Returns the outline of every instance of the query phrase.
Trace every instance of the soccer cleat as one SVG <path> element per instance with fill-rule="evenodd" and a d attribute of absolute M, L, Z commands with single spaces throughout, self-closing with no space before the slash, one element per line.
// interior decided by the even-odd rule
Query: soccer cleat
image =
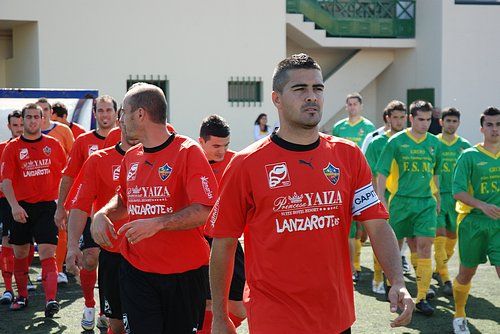
<path fill-rule="evenodd" d="M 443 285 L 443 282 L 441 277 L 439 273 L 437 272 L 433 272 L 432 274 L 432 278 L 437 282 L 439 286 Z"/>
<path fill-rule="evenodd" d="M 360 273 L 359 271 L 355 271 L 352 275 L 352 278 L 353 282 L 358 282 L 360 278 Z"/>
<path fill-rule="evenodd" d="M 84 307 L 83 314 L 81 322 L 81 327 L 85 330 L 93 330 L 95 326 L 95 308 L 93 307 Z"/>
<path fill-rule="evenodd" d="M 27 289 L 28 291 L 32 291 L 36 290 L 36 287 L 31 280 L 29 276 L 28 275 L 28 280 Z"/>
<path fill-rule="evenodd" d="M 453 324 L 454 334 L 470 334 L 470 332 L 468 328 L 468 323 L 466 318 L 460 317 L 459 318 L 455 318 L 453 321 Z"/>
<path fill-rule="evenodd" d="M 59 272 L 57 278 L 57 283 L 60 284 L 66 284 L 68 283 L 68 279 L 66 274 L 63 272 Z"/>
<path fill-rule="evenodd" d="M 3 305 L 7 304 L 11 304 L 13 300 L 13 295 L 12 291 L 10 291 L 6 290 L 2 295 L 2 297 L 0 299 L 0 304 L 4 304 Z"/>
<path fill-rule="evenodd" d="M 409 263 L 407 261 L 405 256 L 402 256 L 402 264 L 403 274 L 405 274 L 406 275 L 411 273 L 411 269 Z"/>
<path fill-rule="evenodd" d="M 14 311 L 18 311 L 27 307 L 28 306 L 28 302 L 27 298 L 19 296 L 14 300 L 10 306 L 10 310 Z"/>
<path fill-rule="evenodd" d="M 50 300 L 46 303 L 45 310 L 45 317 L 52 318 L 55 314 L 59 312 L 60 308 L 60 306 L 58 302 L 54 300 Z"/>
<path fill-rule="evenodd" d="M 443 293 L 448 296 L 453 296 L 453 292 L 452 283 L 451 281 L 445 281 L 443 287 Z"/>
<path fill-rule="evenodd" d="M 377 294 L 380 294 L 385 295 L 384 281 L 378 283 L 374 281 L 372 281 L 372 291 Z"/>
<path fill-rule="evenodd" d="M 431 316 L 434 312 L 434 308 L 431 306 L 427 300 L 422 299 L 422 300 L 415 305 L 417 311 L 422 313 L 427 316 Z"/>
<path fill-rule="evenodd" d="M 108 329 L 109 326 L 109 322 L 107 317 L 103 314 L 97 318 L 97 320 L 96 327 L 100 329 Z"/>
<path fill-rule="evenodd" d="M 436 294 L 436 293 L 430 286 L 426 294 L 426 300 L 430 300 L 435 298 Z"/>

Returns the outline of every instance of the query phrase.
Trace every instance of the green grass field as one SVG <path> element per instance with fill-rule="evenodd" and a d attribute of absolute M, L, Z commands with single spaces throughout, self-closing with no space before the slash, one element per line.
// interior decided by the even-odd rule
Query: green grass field
<path fill-rule="evenodd" d="M 389 312 L 389 305 L 382 296 L 375 295 L 371 290 L 372 270 L 372 258 L 370 246 L 364 246 L 362 250 L 362 261 L 363 271 L 361 277 L 361 281 L 357 284 L 355 293 L 357 320 L 353 327 L 353 333 L 452 333 L 453 300 L 439 292 L 432 304 L 436 306 L 436 312 L 431 318 L 415 313 L 412 322 L 407 328 L 391 329 L 389 323 L 395 316 Z M 43 312 L 44 303 L 43 290 L 39 282 L 36 291 L 30 292 L 29 307 L 23 311 L 17 312 L 9 311 L 6 305 L 0 305 L 0 334 L 16 334 L 25 332 L 45 334 L 52 333 L 100 333 L 96 328 L 94 332 L 82 331 L 80 324 L 83 301 L 80 289 L 73 279 L 69 285 L 59 287 L 58 298 L 61 304 L 61 311 L 52 319 L 45 319 Z M 494 267 L 487 265 L 481 265 L 474 279 L 467 307 L 467 311 L 471 333 L 482 333 L 493 334 L 500 333 L 500 281 L 497 277 Z M 407 278 L 407 283 L 410 293 L 415 297 L 416 291 L 415 277 L 412 275 Z M 452 278 L 456 275 L 458 268 L 458 262 L 455 254 L 450 264 L 450 272 Z M 33 281 L 41 268 L 35 258 L 35 264 L 29 274 Z M 238 333 L 249 333 L 245 323 L 238 329 Z M 3 292 L 3 283 L 0 287 Z"/>

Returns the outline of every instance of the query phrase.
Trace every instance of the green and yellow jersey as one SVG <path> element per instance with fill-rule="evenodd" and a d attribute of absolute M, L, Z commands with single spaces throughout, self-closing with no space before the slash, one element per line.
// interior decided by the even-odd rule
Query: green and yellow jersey
<path fill-rule="evenodd" d="M 452 193 L 452 186 L 453 174 L 456 163 L 458 158 L 463 151 L 471 147 L 470 143 L 465 139 L 459 136 L 455 136 L 455 138 L 450 142 L 443 139 L 442 134 L 440 134 L 436 137 L 442 142 L 441 149 L 441 161 L 442 165 L 440 183 L 440 193 Z"/>
<path fill-rule="evenodd" d="M 332 135 L 350 140 L 354 142 L 360 148 L 367 134 L 375 130 L 376 129 L 372 122 L 365 118 L 361 116 L 360 120 L 354 123 L 350 123 L 348 118 L 342 120 L 338 122 L 333 126 L 332 131 Z"/>
<path fill-rule="evenodd" d="M 365 157 L 372 171 L 372 175 L 376 175 L 376 166 L 382 152 L 390 137 L 391 131 L 387 131 L 381 135 L 376 138 L 369 144 L 365 154 Z"/>
<path fill-rule="evenodd" d="M 415 138 L 411 133 L 409 128 L 396 134 L 389 139 L 376 166 L 376 172 L 394 179 L 394 182 L 388 183 L 388 190 L 394 195 L 409 197 L 431 197 L 434 192 L 435 186 L 433 186 L 433 176 L 441 173 L 440 143 L 439 139 L 430 133 L 426 133 L 424 137 L 420 139 Z"/>
<path fill-rule="evenodd" d="M 498 206 L 500 206 L 500 153 L 494 154 L 488 151 L 480 144 L 479 144 L 464 151 L 458 159 L 453 177 L 453 183 L 452 187 L 453 195 L 463 192 L 466 192 L 475 198 L 481 201 Z M 459 214 L 458 223 L 468 214 L 480 215 L 487 217 L 481 210 L 469 206 L 457 200 L 457 211 Z"/>

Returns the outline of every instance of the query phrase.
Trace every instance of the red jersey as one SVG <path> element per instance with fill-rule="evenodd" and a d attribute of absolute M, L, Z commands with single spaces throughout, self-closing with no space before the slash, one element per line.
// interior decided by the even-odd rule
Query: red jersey
<path fill-rule="evenodd" d="M 305 333 L 326 334 L 342 332 L 351 326 L 355 319 L 352 276 L 350 267 L 348 237 L 352 216 L 358 221 L 389 218 L 387 212 L 378 199 L 373 188 L 371 171 L 360 149 L 352 142 L 321 133 L 318 141 L 310 145 L 298 145 L 287 142 L 275 135 L 257 142 L 235 155 L 225 172 L 221 184 L 220 198 L 214 206 L 207 222 L 208 234 L 214 237 L 239 238 L 244 231 L 245 239 L 245 270 L 250 293 L 247 302 L 249 327 L 252 333 Z"/>
<path fill-rule="evenodd" d="M 116 193 L 119 183 L 119 178 L 121 162 L 125 153 L 118 144 L 114 147 L 110 147 L 91 154 L 84 164 L 81 171 L 78 175 L 77 179 L 74 183 L 78 189 L 76 195 L 72 200 L 70 209 L 78 209 L 84 211 L 90 216 L 92 211 L 96 212 L 104 206 Z M 102 247 L 108 251 L 120 253 L 120 245 L 123 235 L 119 236 L 116 240 L 109 235 L 110 239 L 113 244 L 113 248 Z M 128 217 L 124 219 L 113 223 L 117 232 L 119 228 L 128 221 Z"/>
<path fill-rule="evenodd" d="M 99 135 L 95 129 L 89 132 L 78 137 L 74 144 L 70 154 L 66 168 L 63 170 L 63 174 L 72 178 L 76 178 L 85 161 L 86 161 L 89 155 L 103 148 L 106 137 Z"/>
<path fill-rule="evenodd" d="M 87 131 L 82 126 L 77 123 L 73 122 L 72 121 L 69 125 L 69 127 L 75 139 L 76 140 L 79 136 L 80 135 L 85 133 Z"/>
<path fill-rule="evenodd" d="M 66 162 L 66 155 L 64 150 L 59 141 L 49 136 L 41 135 L 41 137 L 35 140 L 31 140 L 27 139 L 22 136 L 10 141 L 5 148 L 2 156 L 1 167 L 2 180 L 7 179 L 11 180 L 14 191 L 17 201 L 24 201 L 30 203 L 36 203 L 44 201 L 54 201 L 58 196 L 58 190 L 61 177 L 61 172 Z"/>
<path fill-rule="evenodd" d="M 113 146 L 120 142 L 121 140 L 121 131 L 119 127 L 117 127 L 111 130 L 106 138 L 105 145 L 104 147 L 108 147 Z M 167 123 L 166 127 L 169 132 L 173 133 L 176 131 L 175 130 L 171 124 Z"/>
<path fill-rule="evenodd" d="M 217 195 L 217 183 L 209 164 L 200 146 L 195 142 L 187 137 L 176 134 L 172 134 L 164 144 L 154 148 L 145 148 L 140 144 L 127 151 L 121 165 L 120 182 L 120 196 L 127 209 L 130 221 L 145 218 L 157 217 L 175 213 L 195 203 L 210 206 L 214 205 Z M 162 230 L 151 237 L 132 245 L 124 239 L 121 245 L 121 253 L 133 266 L 145 272 L 165 274 L 180 273 L 208 264 L 209 254 L 209 248 L 203 234 L 203 226 L 187 230 L 171 231 Z"/>
<path fill-rule="evenodd" d="M 6 146 L 12 139 L 12 138 L 8 140 L 0 143 L 0 159 Z M 1 198 L 5 197 L 2 191 L 0 191 L 0 198 Z"/>
<path fill-rule="evenodd" d="M 221 180 L 224 172 L 227 166 L 236 152 L 232 151 L 233 150 L 229 150 L 225 153 L 223 161 L 215 162 L 210 161 L 211 166 L 218 183 L 220 183 Z"/>

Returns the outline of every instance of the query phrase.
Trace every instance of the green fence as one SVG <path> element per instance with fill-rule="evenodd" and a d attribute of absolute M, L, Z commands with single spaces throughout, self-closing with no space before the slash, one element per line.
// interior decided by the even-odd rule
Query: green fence
<path fill-rule="evenodd" d="M 292 13 L 303 14 L 306 19 L 314 22 L 316 26 L 327 31 L 328 36 L 337 37 L 391 38 L 411 38 L 415 37 L 415 0 L 312 0 L 287 0 L 287 13 Z"/>

